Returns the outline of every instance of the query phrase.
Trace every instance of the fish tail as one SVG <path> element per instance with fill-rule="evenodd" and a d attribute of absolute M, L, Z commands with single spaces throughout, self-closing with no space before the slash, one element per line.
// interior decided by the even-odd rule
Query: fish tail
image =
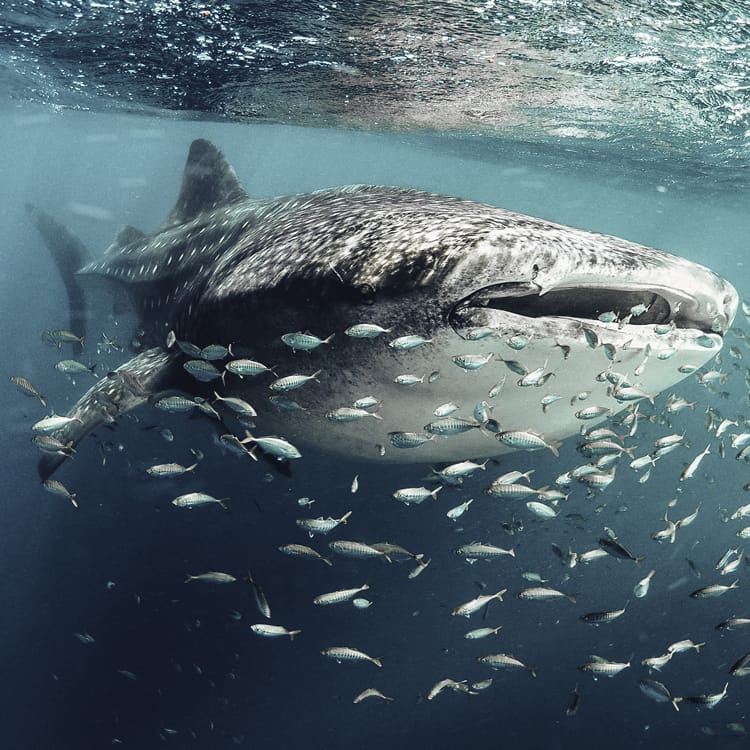
<path fill-rule="evenodd" d="M 321 558 L 324 563 L 325 563 L 329 566 L 333 566 L 333 563 L 332 563 L 330 558 L 322 557 Z"/>
<path fill-rule="evenodd" d="M 529 666 L 525 668 L 528 670 L 532 677 L 536 678 L 537 674 L 537 669 L 538 668 Z"/>
<path fill-rule="evenodd" d="M 335 331 L 334 333 L 330 334 L 327 338 L 322 341 L 322 343 L 327 344 L 329 344 L 333 339 L 335 335 Z"/>
<path fill-rule="evenodd" d="M 559 457 L 559 450 L 562 445 L 562 441 L 551 441 L 547 444 L 549 448 L 555 457 Z"/>
<path fill-rule="evenodd" d="M 382 662 L 380 657 L 371 657 L 371 661 L 378 667 L 382 667 Z"/>
<path fill-rule="evenodd" d="M 565 598 L 569 601 L 574 604 L 576 604 L 576 595 L 568 594 Z"/>
<path fill-rule="evenodd" d="M 33 205 L 27 204 L 26 209 L 32 222 L 39 232 L 60 274 L 68 296 L 70 331 L 85 331 L 87 315 L 84 293 L 76 274 L 90 258 L 89 251 L 81 241 L 53 218 Z M 79 354 L 83 347 L 83 337 L 80 342 L 73 345 Z"/>
<path fill-rule="evenodd" d="M 290 640 L 293 640 L 295 635 L 299 634 L 303 631 L 299 629 L 297 630 L 293 630 L 288 632 L 288 633 Z"/>
<path fill-rule="evenodd" d="M 36 394 L 37 397 L 43 407 L 46 408 L 47 405 L 45 396 L 40 394 Z"/>
<path fill-rule="evenodd" d="M 684 699 L 681 697 L 673 697 L 670 701 L 676 711 L 679 712 L 679 708 L 678 703 L 682 701 Z"/>

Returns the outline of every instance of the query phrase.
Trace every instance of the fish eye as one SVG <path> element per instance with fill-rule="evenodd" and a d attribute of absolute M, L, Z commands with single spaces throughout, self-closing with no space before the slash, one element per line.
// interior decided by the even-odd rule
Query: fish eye
<path fill-rule="evenodd" d="M 532 273 L 531 277 L 533 281 L 537 276 L 540 270 L 538 264 L 534 263 L 532 267 Z"/>

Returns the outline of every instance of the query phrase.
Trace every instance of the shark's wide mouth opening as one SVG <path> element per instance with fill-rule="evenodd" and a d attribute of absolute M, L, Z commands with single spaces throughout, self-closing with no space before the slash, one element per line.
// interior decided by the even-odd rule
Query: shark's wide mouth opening
<path fill-rule="evenodd" d="M 688 314 L 693 304 L 685 304 L 687 299 L 671 299 L 652 289 L 623 289 L 603 287 L 566 287 L 552 289 L 542 294 L 536 284 L 521 282 L 486 286 L 456 303 L 450 317 L 454 321 L 470 308 L 482 308 L 503 311 L 528 318 L 551 317 L 564 317 L 595 321 L 624 323 L 640 326 L 650 326 L 670 323 L 679 328 L 699 330 L 712 333 L 711 323 L 706 320 L 696 320 Z"/>

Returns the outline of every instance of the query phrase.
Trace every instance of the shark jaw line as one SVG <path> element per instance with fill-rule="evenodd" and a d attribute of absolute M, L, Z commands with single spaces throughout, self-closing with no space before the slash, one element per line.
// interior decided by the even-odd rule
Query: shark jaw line
<path fill-rule="evenodd" d="M 728 325 L 725 315 L 694 314 L 698 305 L 695 299 L 686 293 L 657 287 L 626 285 L 620 287 L 597 283 L 544 289 L 533 281 L 519 281 L 486 286 L 461 299 L 449 313 L 449 319 L 458 336 L 472 318 L 489 320 L 502 321 L 504 312 L 515 330 L 525 318 L 534 329 L 534 321 L 563 318 L 577 320 L 581 325 L 604 326 L 608 328 L 642 328 L 649 326 L 673 324 L 674 328 L 704 334 L 724 334 Z M 621 321 L 628 316 L 628 323 L 616 322 L 603 324 L 599 316 L 608 312 L 615 312 Z M 639 315 L 631 314 L 630 310 L 641 304 L 647 309 Z"/>

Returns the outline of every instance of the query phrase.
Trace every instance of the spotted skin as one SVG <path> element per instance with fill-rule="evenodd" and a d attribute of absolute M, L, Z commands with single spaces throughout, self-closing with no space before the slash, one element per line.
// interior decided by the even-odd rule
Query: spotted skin
<path fill-rule="evenodd" d="M 263 435 L 280 434 L 294 443 L 370 460 L 451 462 L 469 455 L 479 458 L 508 450 L 485 429 L 438 439 L 410 451 L 394 449 L 388 434 L 420 432 L 438 403 L 479 403 L 499 380 L 500 357 L 471 373 L 453 365 L 455 355 L 487 356 L 511 335 L 524 335 L 530 342 L 519 354 L 529 372 L 548 363 L 558 393 L 577 394 L 586 375 L 601 372 L 603 353 L 587 345 L 582 330 L 591 330 L 618 350 L 623 360 L 642 359 L 645 348 L 675 347 L 679 354 L 660 368 L 650 362 L 642 381 L 645 392 L 656 393 L 683 378 L 680 365 L 701 366 L 721 348 L 721 333 L 730 326 L 738 304 L 735 290 L 708 268 L 620 239 L 566 227 L 483 204 L 404 188 L 358 185 L 261 200 L 248 197 L 224 155 L 206 140 L 195 140 L 191 146 L 177 203 L 165 222 L 149 235 L 126 227 L 102 256 L 68 277 L 74 299 L 80 299 L 78 283 L 96 276 L 128 291 L 139 314 L 147 350 L 87 392 L 70 413 L 83 421 L 68 428 L 74 444 L 99 422 L 115 418 L 163 388 L 180 388 L 205 398 L 213 396 L 212 384 L 184 381 L 184 355 L 164 348 L 167 331 L 197 347 L 232 344 L 233 357 L 259 359 L 275 371 L 242 380 L 230 375 L 231 393 L 255 405 Z M 567 406 L 541 413 L 538 394 L 523 394 L 509 381 L 502 394 L 502 429 L 542 432 L 550 442 L 577 432 L 579 424 Z M 270 381 L 308 369 L 321 377 L 298 390 L 300 410 L 279 410 L 268 401 Z M 650 303 L 638 327 L 598 321 L 590 297 L 603 294 L 608 310 L 619 293 L 630 308 L 639 301 Z M 344 335 L 346 328 L 373 322 L 399 336 L 416 333 L 432 343 L 409 351 L 395 350 L 379 339 L 359 339 Z M 335 425 L 324 415 L 354 402 L 365 392 L 383 401 L 377 418 Z M 327 346 L 295 354 L 280 338 L 283 333 L 307 330 L 336 334 Z M 58 252 L 54 220 L 34 209 L 32 215 L 54 257 Z M 393 379 L 404 372 L 426 377 L 412 389 L 395 385 Z M 674 332 L 656 336 L 650 322 L 675 320 Z M 590 386 L 596 403 L 607 403 L 606 384 Z M 470 332 L 486 325 L 498 335 L 473 341 Z M 695 343 L 714 327 L 710 349 Z M 42 472 L 48 475 L 55 468 L 46 457 Z M 568 352 L 564 363 L 555 344 Z M 545 418 L 529 424 L 532 412 Z"/>

